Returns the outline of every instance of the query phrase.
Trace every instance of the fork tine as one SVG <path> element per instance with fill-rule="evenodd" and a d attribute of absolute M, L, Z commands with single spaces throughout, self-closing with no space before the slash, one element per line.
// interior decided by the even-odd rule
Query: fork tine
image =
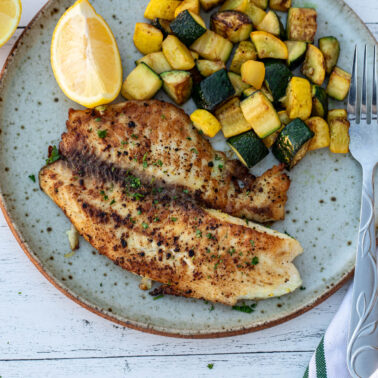
<path fill-rule="evenodd" d="M 377 86 L 376 67 L 376 45 L 374 45 L 373 56 L 373 83 L 372 102 L 372 119 L 376 118 L 378 122 L 377 98 Z"/>
<path fill-rule="evenodd" d="M 367 85 L 366 81 L 367 71 L 367 48 L 366 44 L 364 50 L 363 69 L 363 80 L 362 87 L 361 106 L 361 113 L 360 118 L 363 119 L 367 119 Z"/>
<path fill-rule="evenodd" d="M 358 65 L 357 60 L 358 56 L 357 45 L 355 45 L 352 74 L 351 85 L 348 98 L 347 110 L 348 114 L 354 116 L 351 118 L 356 119 L 357 114 L 356 110 L 357 104 L 357 79 Z"/>

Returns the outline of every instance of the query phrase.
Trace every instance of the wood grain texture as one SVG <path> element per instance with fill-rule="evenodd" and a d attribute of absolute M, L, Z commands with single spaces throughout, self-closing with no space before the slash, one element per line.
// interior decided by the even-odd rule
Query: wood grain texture
<path fill-rule="evenodd" d="M 177 377 L 227 377 L 236 375 L 240 377 L 301 377 L 312 354 L 345 294 L 345 288 L 311 311 L 293 320 L 279 326 L 252 334 L 229 338 L 212 340 L 188 340 L 168 338 L 141 333 L 115 325 L 85 310 L 68 299 L 43 278 L 24 254 L 9 230 L 2 215 L 0 215 L 0 342 L 0 377 L 136 377 L 152 376 Z M 367 24 L 374 35 L 378 39 L 378 2 L 374 0 L 348 0 L 347 2 Z M 46 0 L 24 0 L 20 27 L 25 26 Z M 23 30 L 19 29 L 8 43 L 0 49 L 0 66 L 1 68 L 13 44 Z M 206 368 L 209 363 L 215 364 L 212 370 Z"/>

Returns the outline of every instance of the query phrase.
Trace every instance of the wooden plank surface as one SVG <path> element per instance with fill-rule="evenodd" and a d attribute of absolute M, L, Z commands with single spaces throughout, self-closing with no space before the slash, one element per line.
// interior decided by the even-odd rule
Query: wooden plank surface
<path fill-rule="evenodd" d="M 190 340 L 167 338 L 145 334 L 115 325 L 85 310 L 68 299 L 43 278 L 23 253 L 11 234 L 2 215 L 0 215 L 0 344 L 0 378 L 17 377 L 113 377 L 224 377 L 301 377 L 312 354 L 345 294 L 345 287 L 316 308 L 298 318 L 279 326 L 252 334 L 229 338 L 212 340 Z M 374 0 L 348 0 L 347 2 L 367 24 L 374 35 L 378 39 L 378 2 Z M 44 4 L 46 0 L 24 0 L 20 27 L 7 45 L 0 49 L 0 68 L 14 42 L 38 9 Z M 208 368 L 207 364 L 214 364 L 213 370 Z"/>

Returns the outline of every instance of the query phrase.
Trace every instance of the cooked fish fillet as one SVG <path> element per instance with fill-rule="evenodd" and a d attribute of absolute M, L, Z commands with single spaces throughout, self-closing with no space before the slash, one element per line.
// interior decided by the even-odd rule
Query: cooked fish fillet
<path fill-rule="evenodd" d="M 126 183 L 100 180 L 96 174 L 79 178 L 66 161 L 60 160 L 40 170 L 40 186 L 65 213 L 80 233 L 95 248 L 122 267 L 133 273 L 163 283 L 163 291 L 172 294 L 204 299 L 233 306 L 239 299 L 260 299 L 287 294 L 302 284 L 299 274 L 292 261 L 302 250 L 300 244 L 294 239 L 259 225 L 236 218 L 215 210 L 207 210 L 190 201 L 181 198 L 173 199 L 163 191 L 141 193 L 143 187 L 129 183 L 138 183 L 137 177 L 129 176 Z"/>
<path fill-rule="evenodd" d="M 285 206 L 290 180 L 283 171 L 283 166 L 277 166 L 268 171 L 260 177 L 256 178 L 237 160 L 229 160 L 224 153 L 214 151 L 210 143 L 198 133 L 191 123 L 190 119 L 183 111 L 169 103 L 154 100 L 150 101 L 131 101 L 95 110 L 69 111 L 69 119 L 67 123 L 68 132 L 63 134 L 60 146 L 60 152 L 77 171 L 90 172 L 97 169 L 110 178 L 112 171 L 116 177 L 123 171 L 129 171 L 140 178 L 145 185 L 153 181 L 176 192 L 177 196 L 191 197 L 199 204 L 207 208 L 217 209 L 238 217 L 244 217 L 259 222 L 265 222 L 283 219 Z M 244 185 L 238 185 L 241 180 Z"/>

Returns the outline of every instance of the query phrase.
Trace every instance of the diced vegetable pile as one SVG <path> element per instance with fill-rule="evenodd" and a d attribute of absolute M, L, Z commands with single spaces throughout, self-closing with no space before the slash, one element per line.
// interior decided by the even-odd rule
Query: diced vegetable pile
<path fill-rule="evenodd" d="M 332 36 L 320 38 L 317 47 L 314 43 L 317 26 L 317 12 L 313 8 L 291 8 L 291 0 L 268 0 L 262 0 L 150 0 L 144 15 L 151 23 L 136 23 L 134 41 L 136 47 L 144 56 L 136 62 L 136 67 L 129 75 L 123 84 L 122 93 L 125 98 L 137 100 L 151 99 L 162 87 L 175 103 L 182 106 L 191 96 L 198 108 L 191 116 L 194 126 L 209 137 L 214 137 L 221 129 L 231 148 L 247 167 L 251 167 L 263 159 L 271 149 L 276 158 L 290 169 L 302 159 L 307 151 L 328 147 L 334 153 L 347 153 L 349 149 L 349 124 L 345 109 L 328 110 L 328 97 L 341 101 L 345 99 L 349 91 L 351 75 L 337 66 L 340 50 L 339 40 Z M 201 8 L 208 11 L 218 6 L 222 6 L 210 16 L 210 30 L 199 14 Z M 286 31 L 276 11 L 287 12 Z M 295 76 L 292 71 L 299 66 L 303 77 Z M 328 74 L 329 78 L 326 88 L 322 87 Z"/>

